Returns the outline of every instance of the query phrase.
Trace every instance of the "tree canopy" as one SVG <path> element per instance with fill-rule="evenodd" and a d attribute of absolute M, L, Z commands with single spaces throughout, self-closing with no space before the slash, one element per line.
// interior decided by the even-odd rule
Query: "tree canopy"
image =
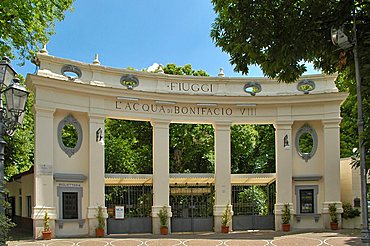
<path fill-rule="evenodd" d="M 12 59 L 18 59 L 22 60 L 27 59 L 32 59 L 35 52 L 39 50 L 41 45 L 47 43 L 50 37 L 54 32 L 55 21 L 60 21 L 64 19 L 64 14 L 66 10 L 72 10 L 72 6 L 73 0 L 2 0 L 0 3 L 0 54 L 8 56 Z"/>
<path fill-rule="evenodd" d="M 305 62 L 312 62 L 315 67 L 326 73 L 339 72 L 337 84 L 340 91 L 347 91 L 350 95 L 342 106 L 341 157 L 347 157 L 352 155 L 352 148 L 358 147 L 357 138 L 357 113 L 356 90 L 353 48 L 354 32 L 353 26 L 356 22 L 356 28 L 361 78 L 361 87 L 363 102 L 364 132 L 363 137 L 367 154 L 369 157 L 370 141 L 370 104 L 368 100 L 370 93 L 370 0 L 341 1 L 331 0 L 326 1 L 316 0 L 296 0 L 266 1 L 244 0 L 212 0 L 217 17 L 212 25 L 211 36 L 216 45 L 230 55 L 230 62 L 235 66 L 235 70 L 247 74 L 249 65 L 255 64 L 260 66 L 266 76 L 288 83 L 296 81 L 306 70 Z M 331 28 L 341 28 L 348 37 L 351 45 L 344 49 L 334 45 L 331 41 Z"/>
<path fill-rule="evenodd" d="M 286 82 L 295 82 L 306 70 L 305 61 L 311 62 L 325 73 L 332 73 L 347 66 L 352 64 L 352 52 L 344 53 L 331 43 L 331 28 L 345 26 L 345 33 L 352 34 L 352 1 L 328 1 L 312 0 L 308 1 L 302 0 L 263 1 L 245 0 L 241 1 L 227 0 L 213 0 L 214 10 L 218 15 L 212 26 L 211 36 L 217 46 L 221 47 L 223 51 L 229 53 L 236 71 L 248 73 L 248 66 L 254 64 L 260 65 L 265 75 Z M 368 24 L 368 4 L 361 5 L 360 1 L 356 1 L 358 14 L 358 28 L 360 35 L 370 30 Z M 343 61 L 348 55 L 350 59 Z"/>

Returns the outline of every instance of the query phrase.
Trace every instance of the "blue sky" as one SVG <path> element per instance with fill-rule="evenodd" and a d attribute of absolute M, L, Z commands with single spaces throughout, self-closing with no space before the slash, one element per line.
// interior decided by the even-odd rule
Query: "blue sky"
<path fill-rule="evenodd" d="M 133 1 L 121 0 L 100 1 L 96 0 L 78 0 L 73 3 L 74 11 L 66 13 L 65 20 L 56 24 L 56 34 L 52 36 L 47 48 L 50 55 L 89 63 L 93 61 L 95 52 L 99 54 L 99 59 L 102 65 L 120 68 L 132 67 L 136 69 L 147 68 L 155 62 L 162 64 L 174 63 L 180 65 L 191 64 L 195 70 L 201 69 L 207 72 L 212 76 L 217 76 L 219 68 L 223 67 L 225 75 L 233 77 L 242 75 L 233 71 L 233 67 L 229 63 L 229 55 L 222 52 L 220 48 L 216 47 L 210 37 L 211 24 L 216 16 L 213 10 L 213 6 L 209 0 L 137 0 Z M 25 67 L 14 66 L 18 73 L 25 74 L 35 72 L 35 66 L 27 62 Z M 264 76 L 258 67 L 251 67 L 248 76 L 253 77 Z M 309 73 L 316 73 L 311 68 Z"/>

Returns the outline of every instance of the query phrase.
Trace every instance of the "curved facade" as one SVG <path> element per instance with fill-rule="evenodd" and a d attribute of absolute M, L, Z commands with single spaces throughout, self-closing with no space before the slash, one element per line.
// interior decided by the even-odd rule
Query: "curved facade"
<path fill-rule="evenodd" d="M 38 59 L 40 67 L 36 75 L 27 75 L 27 86 L 35 93 L 35 173 L 34 177 L 35 199 L 32 215 L 34 223 L 34 235 L 38 237 L 42 228 L 42 220 L 46 210 L 51 218 L 51 225 L 56 236 L 77 235 L 94 235 L 96 223 L 96 207 L 104 203 L 104 146 L 102 142 L 104 135 L 104 118 L 114 118 L 145 121 L 150 121 L 153 127 L 153 203 L 152 212 L 153 233 L 159 233 L 159 221 L 157 214 L 160 208 L 169 204 L 169 123 L 203 123 L 212 124 L 215 129 L 215 169 L 214 180 L 215 186 L 214 229 L 219 232 L 222 214 L 231 197 L 230 148 L 230 125 L 235 124 L 273 124 L 275 128 L 276 168 L 276 184 L 275 229 L 281 230 L 281 211 L 284 204 L 289 203 L 291 208 L 293 228 L 329 228 L 328 204 L 335 202 L 341 212 L 339 170 L 340 166 L 339 143 L 340 106 L 348 94 L 339 92 L 334 83 L 336 76 L 328 75 L 303 76 L 298 83 L 286 84 L 265 78 L 194 77 L 188 76 L 177 76 L 112 68 L 94 64 L 89 64 L 63 59 L 40 53 Z M 81 127 L 81 144 L 78 150 L 69 156 L 58 142 L 58 124 L 69 115 L 76 119 Z M 314 142 L 317 148 L 313 154 L 304 158 L 296 145 L 296 136 L 300 135 L 306 126 L 315 133 Z M 78 218 L 70 219 L 63 219 L 62 200 L 64 196 L 71 193 L 76 194 Z M 303 204 L 305 195 L 311 196 L 314 202 L 308 207 Z"/>

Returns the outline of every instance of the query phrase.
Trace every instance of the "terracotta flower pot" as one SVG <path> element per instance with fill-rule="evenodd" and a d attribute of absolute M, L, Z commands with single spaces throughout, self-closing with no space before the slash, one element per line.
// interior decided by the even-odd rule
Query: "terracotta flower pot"
<path fill-rule="evenodd" d="M 51 237 L 52 233 L 49 229 L 49 231 L 42 231 L 42 236 L 43 240 L 51 240 Z"/>
<path fill-rule="evenodd" d="M 96 228 L 96 237 L 103 237 L 105 233 L 104 234 L 104 229 L 100 228 Z"/>
<path fill-rule="evenodd" d="M 229 226 L 226 226 L 222 225 L 221 228 L 221 232 L 224 233 L 229 233 Z"/>
<path fill-rule="evenodd" d="M 338 230 L 338 223 L 336 222 L 330 222 L 330 226 L 332 230 Z"/>
<path fill-rule="evenodd" d="M 160 234 L 163 235 L 167 235 L 168 233 L 168 227 L 160 227 Z"/>
<path fill-rule="evenodd" d="M 290 230 L 290 224 L 282 224 L 282 230 L 285 232 L 289 232 Z"/>

